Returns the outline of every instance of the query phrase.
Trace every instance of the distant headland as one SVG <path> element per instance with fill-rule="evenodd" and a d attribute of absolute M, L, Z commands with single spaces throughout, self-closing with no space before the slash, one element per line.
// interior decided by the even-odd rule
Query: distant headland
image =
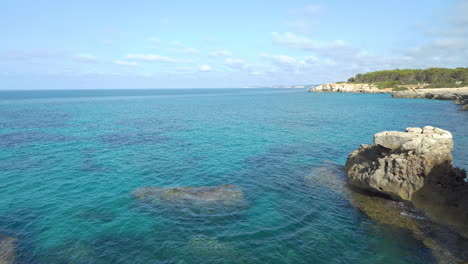
<path fill-rule="evenodd" d="M 453 100 L 457 104 L 462 105 L 462 110 L 468 110 L 468 68 L 458 68 L 454 69 L 442 68 L 431 68 L 427 69 L 401 69 L 378 71 L 361 74 L 357 74 L 353 77 L 349 78 L 347 82 L 342 82 L 328 83 L 317 86 L 309 90 L 309 92 L 330 92 L 353 93 L 392 93 L 394 98 L 422 98 L 444 100 Z"/>

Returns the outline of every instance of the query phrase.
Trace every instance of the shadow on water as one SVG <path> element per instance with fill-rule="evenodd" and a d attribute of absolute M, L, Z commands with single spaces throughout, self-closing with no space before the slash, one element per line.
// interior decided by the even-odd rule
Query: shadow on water
<path fill-rule="evenodd" d="M 150 117 L 148 118 L 136 118 L 126 119 L 118 122 L 117 125 L 136 129 L 142 131 L 140 130 L 146 131 L 144 130 L 152 131 L 163 132 L 167 132 L 190 129 L 190 125 L 182 120 L 178 119 L 168 118 L 166 119 Z"/>
<path fill-rule="evenodd" d="M 107 210 L 91 206 L 84 206 L 84 208 L 80 209 L 74 216 L 83 221 L 88 222 L 108 223 L 113 221 L 117 216 L 114 212 Z"/>
<path fill-rule="evenodd" d="M 35 129 L 39 128 L 43 129 L 48 128 L 60 128 L 67 127 L 72 117 L 70 114 L 62 112 L 56 111 L 44 110 L 36 109 L 32 110 L 24 109 L 23 110 L 9 111 L 2 110 L 0 113 L 0 128 L 5 128 L 12 129 L 10 128 L 23 129 Z"/>
<path fill-rule="evenodd" d="M 116 133 L 99 136 L 99 141 L 105 144 L 112 146 L 131 146 L 135 145 L 156 144 L 160 144 L 166 142 L 170 140 L 170 138 L 164 135 L 159 132 L 137 132 L 131 133 L 125 132 L 127 133 Z"/>
<path fill-rule="evenodd" d="M 4 134 L 0 134 L 0 147 L 15 147 L 27 145 L 32 144 L 45 144 L 57 142 L 67 142 L 71 141 L 76 140 L 75 138 L 58 134 L 47 133 L 38 131 L 19 131 L 17 132 L 13 132 Z"/>

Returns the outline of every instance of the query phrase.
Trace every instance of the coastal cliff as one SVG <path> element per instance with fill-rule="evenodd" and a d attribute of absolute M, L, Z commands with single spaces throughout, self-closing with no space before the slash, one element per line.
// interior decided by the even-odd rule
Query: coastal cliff
<path fill-rule="evenodd" d="M 439 100 L 451 100 L 455 102 L 455 104 L 461 105 L 461 110 L 468 111 L 468 87 L 460 88 L 445 88 L 423 89 L 410 89 L 403 91 L 395 91 L 389 88 L 385 89 L 379 89 L 375 84 L 369 83 L 326 83 L 308 90 L 308 92 L 323 93 L 323 92 L 336 93 L 391 93 L 393 98 L 415 98 Z"/>
<path fill-rule="evenodd" d="M 326 83 L 313 88 L 308 91 L 311 92 L 325 92 L 348 93 L 390 93 L 390 90 L 386 89 L 382 89 L 376 88 L 378 87 L 373 84 L 361 83 L 359 84 L 343 83 Z"/>
<path fill-rule="evenodd" d="M 453 141 L 451 133 L 443 129 L 427 126 L 423 128 L 407 128 L 406 132 L 388 131 L 374 134 L 374 145 L 362 145 L 348 156 L 345 168 L 351 185 L 369 191 L 383 194 L 398 200 L 408 201 L 412 203 L 418 208 L 423 209 L 428 216 L 435 221 L 449 226 L 464 236 L 468 238 L 468 227 L 466 223 L 468 219 L 468 184 L 465 180 L 467 171 L 453 167 L 452 158 Z"/>

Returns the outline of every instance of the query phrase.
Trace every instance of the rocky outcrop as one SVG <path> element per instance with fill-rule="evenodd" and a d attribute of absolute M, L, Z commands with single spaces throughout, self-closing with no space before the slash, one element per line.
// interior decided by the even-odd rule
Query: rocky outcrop
<path fill-rule="evenodd" d="M 357 150 L 352 152 L 348 157 L 346 164 L 347 175 L 352 185 L 366 190 L 387 195 L 398 200 L 406 200 L 411 202 L 417 207 L 424 210 L 427 215 L 437 222 L 448 225 L 467 238 L 468 236 L 468 184 L 465 180 L 467 171 L 452 166 L 452 158 L 453 140 L 450 132 L 437 128 L 427 126 L 423 128 L 407 128 L 406 132 L 388 131 L 374 134 L 374 145 L 363 145 Z"/>
<path fill-rule="evenodd" d="M 6 236 L 0 234 L 0 264 L 10 264 L 14 263 L 15 257 L 16 257 L 15 250 L 17 239 L 12 237 Z"/>
<path fill-rule="evenodd" d="M 427 98 L 427 94 L 426 93 L 410 91 L 406 91 L 408 92 L 397 92 L 392 94 L 392 97 L 395 98 Z"/>
<path fill-rule="evenodd" d="M 244 197 L 242 190 L 238 186 L 232 185 L 220 185 L 218 186 L 190 187 L 144 187 L 134 190 L 132 194 L 135 198 L 142 200 L 149 201 L 153 203 L 162 203 L 186 206 L 221 206 L 223 207 L 236 206 L 243 203 Z"/>
<path fill-rule="evenodd" d="M 468 95 L 460 95 L 459 98 L 458 97 L 455 101 L 455 104 L 463 105 L 462 106 L 461 110 L 466 111 L 468 111 Z"/>
<path fill-rule="evenodd" d="M 428 126 L 423 128 L 407 128 L 406 132 L 388 131 L 374 134 L 374 145 L 363 145 L 357 150 L 351 153 L 348 158 L 346 166 L 348 177 L 353 185 L 372 191 L 383 193 L 399 199 L 407 200 L 411 201 L 416 192 L 423 188 L 434 169 L 441 167 L 447 168 L 446 174 L 451 176 L 456 181 L 463 180 L 462 175 L 459 170 L 452 168 L 452 158 L 453 140 L 450 132 L 437 128 Z"/>
<path fill-rule="evenodd" d="M 389 93 L 389 91 L 387 90 L 378 89 L 374 84 L 370 84 L 364 83 L 360 84 L 342 83 L 326 83 L 328 84 L 323 84 L 309 90 L 309 92 L 326 92 L 349 93 Z"/>

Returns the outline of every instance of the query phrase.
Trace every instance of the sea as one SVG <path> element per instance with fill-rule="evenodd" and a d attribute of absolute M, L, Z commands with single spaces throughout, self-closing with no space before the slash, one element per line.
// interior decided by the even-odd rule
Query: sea
<path fill-rule="evenodd" d="M 449 130 L 454 136 L 454 165 L 468 169 L 468 112 L 463 112 L 453 102 L 421 99 L 396 99 L 387 94 L 308 93 L 305 89 L 166 89 L 134 90 L 58 90 L 0 91 L 0 235 L 17 238 L 15 264 L 96 263 L 124 263 L 135 264 L 158 263 L 320 263 L 329 264 L 360 263 L 410 264 L 444 263 L 441 252 L 464 258 L 459 245 L 468 245 L 448 229 L 434 225 L 427 219 L 404 204 L 390 200 L 384 203 L 401 212 L 397 216 L 416 223 L 416 229 L 380 220 L 353 202 L 342 168 L 349 154 L 363 144 L 372 144 L 374 133 L 429 125 Z M 227 210 L 216 211 L 171 204 L 145 203 L 132 196 L 132 191 L 143 186 L 166 187 L 224 185 L 237 185 L 243 192 L 246 205 L 233 211 Z"/>

